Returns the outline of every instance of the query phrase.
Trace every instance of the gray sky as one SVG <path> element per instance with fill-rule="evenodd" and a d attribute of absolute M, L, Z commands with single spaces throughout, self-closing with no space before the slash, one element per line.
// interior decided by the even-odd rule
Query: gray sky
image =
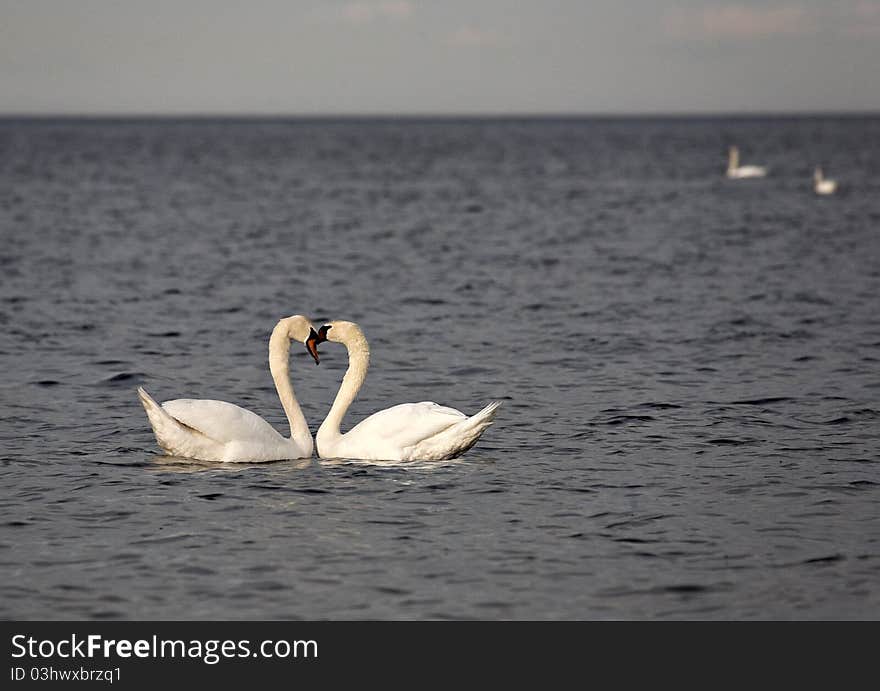
<path fill-rule="evenodd" d="M 0 0 L 0 113 L 338 114 L 627 113 L 880 110 L 880 0 L 725 2 L 719 0 L 641 1 L 535 0 L 531 2 L 496 0 L 253 0 Z"/>

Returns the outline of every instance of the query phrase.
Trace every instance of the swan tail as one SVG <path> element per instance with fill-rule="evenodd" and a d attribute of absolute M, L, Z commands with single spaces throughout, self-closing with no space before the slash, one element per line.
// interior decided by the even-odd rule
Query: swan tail
<path fill-rule="evenodd" d="M 453 425 L 442 432 L 418 444 L 412 449 L 411 458 L 422 460 L 442 460 L 454 458 L 464 453 L 476 444 L 485 430 L 493 424 L 498 409 L 501 405 L 502 401 L 493 401 L 477 413 Z"/>
<path fill-rule="evenodd" d="M 196 457 L 193 451 L 207 440 L 200 432 L 182 423 L 171 415 L 142 388 L 138 387 L 137 392 L 151 425 L 158 444 L 167 454 L 185 457 Z"/>
<path fill-rule="evenodd" d="M 144 388 L 139 386 L 137 389 L 138 396 L 149 418 L 152 422 L 154 415 L 160 415 L 163 413 L 167 415 L 162 409 L 160 405 L 146 392 Z"/>
<path fill-rule="evenodd" d="M 481 431 L 492 424 L 497 413 L 498 408 L 502 405 L 502 401 L 497 400 L 490 403 L 477 413 L 466 420 L 474 426 L 481 426 Z"/>

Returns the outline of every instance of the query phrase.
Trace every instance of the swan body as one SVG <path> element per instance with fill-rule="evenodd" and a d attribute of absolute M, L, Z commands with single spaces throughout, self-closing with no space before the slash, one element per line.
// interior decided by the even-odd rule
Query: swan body
<path fill-rule="evenodd" d="M 345 458 L 361 460 L 386 461 L 445 460 L 457 457 L 472 447 L 494 420 L 500 401 L 492 402 L 473 416 L 468 416 L 460 411 L 431 402 L 400 404 L 373 414 L 344 434 L 340 433 L 340 423 L 364 382 L 369 364 L 369 346 L 359 326 L 353 322 L 333 321 L 321 328 L 321 335 L 326 334 L 325 339 L 341 343 L 346 346 L 349 356 L 349 366 L 331 409 L 316 435 L 318 455 L 322 458 Z"/>
<path fill-rule="evenodd" d="M 284 437 L 267 422 L 255 413 L 230 403 L 214 400 L 176 399 L 159 404 L 142 388 L 138 387 L 138 394 L 148 416 L 159 446 L 169 455 L 205 461 L 226 462 L 259 462 L 306 458 L 311 457 L 314 445 L 309 429 L 295 396 L 289 376 L 289 349 L 291 340 L 303 341 L 318 362 L 314 349 L 317 337 L 308 318 L 296 315 L 279 321 L 273 330 L 270 340 L 269 355 L 270 370 L 290 426 L 291 438 Z"/>
<path fill-rule="evenodd" d="M 837 188 L 837 182 L 832 179 L 825 179 L 821 167 L 816 167 L 814 173 L 814 190 L 817 195 L 830 195 L 835 193 Z"/>
<path fill-rule="evenodd" d="M 756 178 L 765 177 L 767 173 L 766 167 L 753 165 L 739 166 L 739 151 L 737 146 L 730 146 L 729 151 L 728 166 L 726 174 L 729 179 L 735 179 Z"/>

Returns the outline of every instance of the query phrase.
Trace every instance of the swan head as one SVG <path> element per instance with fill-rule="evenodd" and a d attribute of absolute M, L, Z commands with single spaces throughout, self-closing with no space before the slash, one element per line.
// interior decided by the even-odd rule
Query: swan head
<path fill-rule="evenodd" d="M 318 331 L 318 343 L 328 341 L 342 343 L 351 351 L 352 349 L 365 351 L 369 354 L 369 348 L 365 337 L 359 325 L 353 322 L 341 320 L 336 320 L 323 324 Z"/>
<path fill-rule="evenodd" d="M 280 320 L 275 330 L 276 333 L 280 332 L 285 337 L 291 341 L 303 343 L 309 353 L 314 359 L 317 365 L 319 362 L 319 357 L 317 345 L 320 341 L 317 333 L 313 327 L 311 320 L 302 315 L 295 315 Z"/>
<path fill-rule="evenodd" d="M 357 324 L 353 322 L 341 320 L 336 320 L 323 324 L 318 331 L 319 342 L 327 341 L 344 343 L 353 336 L 358 335 L 362 336 L 362 332 Z"/>

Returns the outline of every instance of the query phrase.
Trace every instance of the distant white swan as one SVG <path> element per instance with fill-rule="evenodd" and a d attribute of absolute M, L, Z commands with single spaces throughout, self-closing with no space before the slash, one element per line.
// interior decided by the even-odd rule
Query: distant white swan
<path fill-rule="evenodd" d="M 318 339 L 342 343 L 348 350 L 349 366 L 329 413 L 317 432 L 316 439 L 318 454 L 321 458 L 342 458 L 379 461 L 444 460 L 457 457 L 472 447 L 492 423 L 501 402 L 496 400 L 471 417 L 455 409 L 428 402 L 401 404 L 376 413 L 362 421 L 345 434 L 340 433 L 340 425 L 347 411 L 365 380 L 369 364 L 370 352 L 366 338 L 357 324 L 346 321 L 333 321 L 321 327 Z"/>
<path fill-rule="evenodd" d="M 318 336 L 308 318 L 298 315 L 279 320 L 272 332 L 269 344 L 269 367 L 290 426 L 291 438 L 285 438 L 268 423 L 253 412 L 223 401 L 182 399 L 167 401 L 160 406 L 143 388 L 139 387 L 138 392 L 160 447 L 171 455 L 184 458 L 218 462 L 261 462 L 312 457 L 313 441 L 306 421 L 295 396 L 289 373 L 289 349 L 291 340 L 302 342 L 318 363 L 317 345 Z"/>
<path fill-rule="evenodd" d="M 728 178 L 733 179 L 755 178 L 766 176 L 767 172 L 765 167 L 752 165 L 744 166 L 739 166 L 739 149 L 735 146 L 730 146 L 729 151 L 728 166 L 726 174 Z"/>
<path fill-rule="evenodd" d="M 814 190 L 817 195 L 830 195 L 835 193 L 837 188 L 837 182 L 832 179 L 828 179 L 824 178 L 822 168 L 817 166 L 814 171 Z"/>

